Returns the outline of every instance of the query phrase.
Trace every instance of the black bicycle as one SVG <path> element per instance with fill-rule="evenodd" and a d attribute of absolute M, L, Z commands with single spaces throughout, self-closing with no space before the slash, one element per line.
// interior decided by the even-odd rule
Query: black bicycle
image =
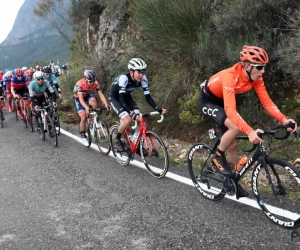
<path fill-rule="evenodd" d="M 255 165 L 252 172 L 252 176 L 248 175 L 251 180 L 252 191 L 259 205 L 267 217 L 279 226 L 286 228 L 296 228 L 300 226 L 300 174 L 298 169 L 286 161 L 275 157 L 269 157 L 266 151 L 266 147 L 264 143 L 254 144 L 251 149 L 243 149 L 244 152 L 250 152 L 255 151 L 241 170 L 237 172 L 231 177 L 226 177 L 220 173 L 218 169 L 212 164 L 212 159 L 220 142 L 220 137 L 216 135 L 217 140 L 213 148 L 204 143 L 198 143 L 192 146 L 188 154 L 188 165 L 189 173 L 194 184 L 197 189 L 205 198 L 215 201 L 221 200 L 227 194 L 232 196 L 235 195 L 238 200 L 239 198 L 237 190 L 237 185 L 242 177 L 247 174 L 251 167 Z M 279 125 L 273 128 L 264 130 L 264 134 L 259 134 L 260 138 L 268 136 L 269 147 L 273 138 L 281 140 L 286 138 L 291 134 L 286 130 L 288 126 Z M 236 140 L 248 140 L 248 136 L 239 136 Z"/>

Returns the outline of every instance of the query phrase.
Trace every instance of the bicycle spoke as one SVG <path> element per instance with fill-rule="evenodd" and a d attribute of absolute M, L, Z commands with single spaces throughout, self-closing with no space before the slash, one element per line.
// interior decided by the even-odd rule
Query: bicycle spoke
<path fill-rule="evenodd" d="M 257 165 L 253 172 L 253 191 L 257 199 L 258 203 L 264 211 L 267 216 L 275 223 L 286 228 L 300 227 L 300 175 L 297 169 L 288 163 L 282 160 L 273 158 L 267 158 L 267 164 L 269 172 L 269 176 L 266 172 L 265 168 L 260 164 Z"/>

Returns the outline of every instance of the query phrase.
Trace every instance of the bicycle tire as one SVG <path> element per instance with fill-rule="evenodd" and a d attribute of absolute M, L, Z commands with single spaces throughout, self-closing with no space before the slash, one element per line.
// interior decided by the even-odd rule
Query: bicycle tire
<path fill-rule="evenodd" d="M 126 151 L 128 146 L 127 145 L 127 138 L 126 133 L 123 133 L 121 137 L 121 139 L 124 145 L 125 151 L 123 152 L 119 152 L 115 143 L 115 138 L 118 132 L 118 129 L 119 125 L 113 125 L 110 130 L 109 134 L 110 138 L 111 149 L 116 160 L 119 164 L 123 166 L 127 166 L 129 164 L 130 160 Z"/>
<path fill-rule="evenodd" d="M 164 177 L 167 173 L 169 168 L 169 158 L 167 149 L 163 141 L 158 135 L 151 131 L 147 131 L 146 133 L 146 137 L 141 137 L 140 146 L 139 150 L 145 166 L 150 174 L 154 177 L 159 179 Z M 146 156 L 143 154 L 147 152 Z"/>
<path fill-rule="evenodd" d="M 188 167 L 189 173 L 194 185 L 201 195 L 210 200 L 216 201 L 220 200 L 225 197 L 226 194 L 223 188 L 223 181 L 222 176 L 211 162 L 211 158 L 213 155 L 211 154 L 212 150 L 209 146 L 203 143 L 198 143 L 193 145 L 189 151 L 188 156 Z"/>
<path fill-rule="evenodd" d="M 110 144 L 109 134 L 109 130 L 107 126 L 105 121 L 104 121 L 98 117 L 97 120 L 97 126 L 95 130 L 94 138 L 95 142 L 97 145 L 101 154 L 106 155 L 108 155 L 109 154 L 111 149 Z"/>
<path fill-rule="evenodd" d="M 22 107 L 21 112 L 21 113 L 25 127 L 27 128 L 28 126 L 27 113 L 27 109 L 26 111 L 27 105 L 24 110 Z"/>
<path fill-rule="evenodd" d="M 26 109 L 27 121 L 29 125 L 30 126 L 28 126 L 31 132 L 33 132 L 34 128 L 33 127 L 34 123 L 33 122 L 32 114 L 31 110 L 29 106 L 27 106 Z"/>
<path fill-rule="evenodd" d="M 1 107 L 0 112 L 0 116 L 1 128 L 3 128 L 4 124 L 2 117 L 3 119 L 4 117 L 3 112 Z M 1 105 L 1 104 L 0 103 L 0 105 Z"/>
<path fill-rule="evenodd" d="M 267 157 L 266 160 L 267 167 L 269 171 L 269 175 L 267 175 L 265 169 L 260 162 L 255 167 L 252 174 L 252 186 L 253 192 L 257 200 L 259 206 L 260 206 L 264 213 L 271 221 L 280 226 L 288 229 L 300 227 L 300 177 L 300 173 L 294 166 L 283 160 L 276 158 Z M 268 184 L 270 179 L 273 185 Z"/>
<path fill-rule="evenodd" d="M 18 114 L 19 106 L 16 106 L 15 113 L 15 117 L 17 122 L 19 119 Z"/>
<path fill-rule="evenodd" d="M 58 116 L 57 117 L 55 123 L 55 125 L 58 137 L 60 134 L 60 120 Z"/>
<path fill-rule="evenodd" d="M 41 114 L 39 114 L 38 118 L 39 126 L 40 124 L 40 129 L 38 131 L 40 138 L 44 141 L 45 141 L 45 137 L 44 124 L 42 120 Z"/>
<path fill-rule="evenodd" d="M 57 147 L 58 145 L 58 136 L 56 130 L 54 119 L 48 114 L 47 117 L 48 126 L 47 127 L 47 132 L 49 139 L 54 146 Z"/>

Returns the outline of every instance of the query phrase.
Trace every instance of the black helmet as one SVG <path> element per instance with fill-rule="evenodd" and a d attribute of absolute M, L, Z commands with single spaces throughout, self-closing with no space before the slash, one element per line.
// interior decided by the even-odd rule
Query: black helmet
<path fill-rule="evenodd" d="M 50 73 L 51 75 L 52 71 L 50 67 L 45 67 L 44 69 L 44 73 Z"/>

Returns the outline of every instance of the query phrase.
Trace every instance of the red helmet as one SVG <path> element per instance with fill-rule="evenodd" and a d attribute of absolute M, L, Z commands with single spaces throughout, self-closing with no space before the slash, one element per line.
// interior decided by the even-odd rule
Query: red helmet
<path fill-rule="evenodd" d="M 33 75 L 33 71 L 31 70 L 27 70 L 23 73 L 27 76 L 30 75 L 32 76 Z"/>
<path fill-rule="evenodd" d="M 249 46 L 245 45 L 240 53 L 240 57 L 241 61 L 248 61 L 252 63 L 259 64 L 267 64 L 269 60 L 268 56 L 264 49 L 254 46 Z"/>
<path fill-rule="evenodd" d="M 15 74 L 18 76 L 23 76 L 23 72 L 21 68 L 17 68 L 19 69 L 16 69 Z"/>

